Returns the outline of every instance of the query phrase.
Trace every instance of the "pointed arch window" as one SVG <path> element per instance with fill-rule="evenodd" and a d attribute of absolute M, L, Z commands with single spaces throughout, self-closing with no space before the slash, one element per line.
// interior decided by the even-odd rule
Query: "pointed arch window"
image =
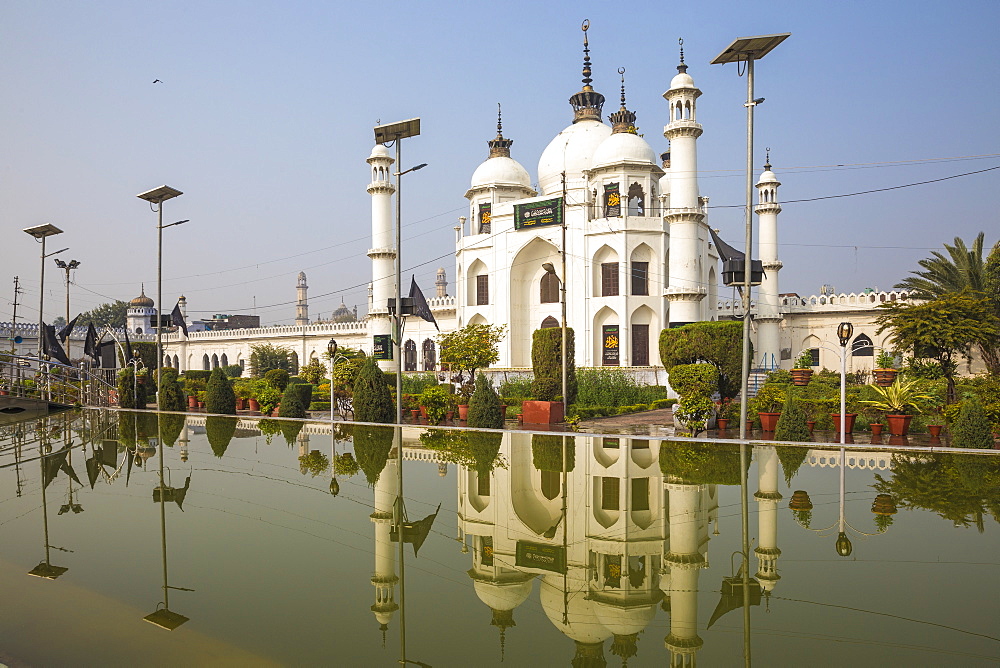
<path fill-rule="evenodd" d="M 874 346 L 872 340 L 866 334 L 859 334 L 854 340 L 851 350 L 852 356 L 859 357 L 869 357 L 874 356 Z"/>
<path fill-rule="evenodd" d="M 404 344 L 404 371 L 417 371 L 417 351 L 415 342 L 409 338 Z"/>
<path fill-rule="evenodd" d="M 542 322 L 540 327 L 541 329 L 552 328 L 556 328 L 560 327 L 559 321 L 552 316 L 547 316 Z"/>
<path fill-rule="evenodd" d="M 553 500 L 559 496 L 561 489 L 561 471 L 551 471 L 541 470 L 540 474 L 541 492 L 546 499 Z"/>
<path fill-rule="evenodd" d="M 423 371 L 434 371 L 436 367 L 436 348 L 433 340 L 429 339 L 425 339 L 422 345 Z"/>
<path fill-rule="evenodd" d="M 645 194 L 641 185 L 637 182 L 633 182 L 629 187 L 628 196 L 628 211 L 630 216 L 645 216 Z"/>
<path fill-rule="evenodd" d="M 540 282 L 540 302 L 544 304 L 547 303 L 559 303 L 559 281 L 555 274 L 546 272 L 542 276 Z"/>

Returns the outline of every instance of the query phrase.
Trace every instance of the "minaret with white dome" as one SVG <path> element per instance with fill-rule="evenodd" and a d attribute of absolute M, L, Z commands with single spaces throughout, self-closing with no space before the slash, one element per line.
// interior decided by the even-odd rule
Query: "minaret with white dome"
<path fill-rule="evenodd" d="M 758 214 L 760 231 L 758 245 L 758 256 L 763 263 L 764 276 L 758 292 L 756 322 L 758 326 L 756 351 L 761 367 L 768 368 L 777 367 L 780 356 L 780 325 L 782 318 L 780 311 L 778 275 L 782 265 L 778 258 L 778 240 L 777 217 L 781 210 L 778 200 L 777 193 L 780 183 L 772 170 L 768 154 L 764 170 L 756 186 L 758 190 L 758 203 L 754 210 Z"/>
<path fill-rule="evenodd" d="M 388 300 L 394 297 L 395 260 L 396 252 L 393 234 L 392 197 L 396 190 L 391 181 L 392 167 L 395 161 L 388 148 L 381 144 L 376 144 L 367 160 L 371 168 L 371 181 L 367 189 L 372 198 L 372 246 L 367 253 L 372 262 L 372 280 L 369 303 L 370 335 L 391 335 L 391 320 L 388 309 Z M 379 362 L 384 371 L 396 371 L 398 360 Z"/>
<path fill-rule="evenodd" d="M 303 326 L 309 324 L 308 312 L 307 295 L 308 286 L 306 280 L 306 273 L 300 272 L 297 278 L 297 296 L 296 315 L 295 326 Z"/>
<path fill-rule="evenodd" d="M 670 142 L 670 196 L 664 219 L 669 226 L 670 243 L 667 278 L 667 298 L 670 302 L 669 319 L 671 327 L 704 320 L 706 315 L 701 303 L 708 293 L 707 279 L 701 258 L 706 257 L 705 214 L 698 187 L 697 140 L 704 130 L 696 120 L 696 100 L 702 94 L 688 73 L 681 48 L 680 64 L 668 90 L 663 95 L 669 106 L 670 122 L 664 127 L 664 135 Z"/>

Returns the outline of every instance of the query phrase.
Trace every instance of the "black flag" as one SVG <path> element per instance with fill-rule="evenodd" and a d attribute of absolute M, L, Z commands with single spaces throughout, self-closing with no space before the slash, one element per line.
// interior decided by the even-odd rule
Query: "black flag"
<path fill-rule="evenodd" d="M 409 296 L 412 301 L 413 309 L 413 314 L 420 317 L 425 320 L 434 324 L 436 329 L 440 330 L 423 294 L 415 280 L 415 276 L 411 275 L 411 284 Z"/>
<path fill-rule="evenodd" d="M 60 342 L 65 343 L 75 327 L 78 319 L 80 315 L 78 315 L 64 327 L 59 331 L 58 335 Z"/>
<path fill-rule="evenodd" d="M 71 363 L 64 350 L 56 337 L 55 327 L 51 325 L 44 325 L 43 346 L 43 353 L 66 365 L 70 365 Z"/>
<path fill-rule="evenodd" d="M 178 301 L 171 313 L 171 322 L 182 329 L 185 337 L 188 337 L 188 330 L 179 306 L 179 301 Z"/>
<path fill-rule="evenodd" d="M 100 356 L 97 344 L 97 335 L 96 330 L 92 322 L 89 323 L 84 346 L 84 352 L 94 360 L 95 365 L 100 366 Z"/>

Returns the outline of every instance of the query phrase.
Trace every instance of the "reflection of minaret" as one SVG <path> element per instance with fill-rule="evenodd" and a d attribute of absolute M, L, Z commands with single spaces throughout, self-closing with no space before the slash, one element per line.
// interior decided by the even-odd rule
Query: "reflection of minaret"
<path fill-rule="evenodd" d="M 304 430 L 299 432 L 296 438 L 298 445 L 299 453 L 300 473 L 304 476 L 308 470 L 305 458 L 309 455 L 310 451 L 309 449 L 310 445 L 309 436 Z"/>
<path fill-rule="evenodd" d="M 758 504 L 758 545 L 755 549 L 758 561 L 758 570 L 755 576 L 760 583 L 765 595 L 769 595 L 780 577 L 777 572 L 777 560 L 781 553 L 777 546 L 777 515 L 779 502 L 783 497 L 778 491 L 778 470 L 779 462 L 775 446 L 770 446 L 757 447 L 758 477 L 758 490 L 754 496 Z"/>
<path fill-rule="evenodd" d="M 306 281 L 306 274 L 303 272 L 299 272 L 297 282 L 297 296 L 296 315 L 295 326 L 303 326 L 309 324 L 307 299 L 307 291 L 308 287 Z"/>
<path fill-rule="evenodd" d="M 447 287 L 448 283 L 446 277 L 446 270 L 442 267 L 437 270 L 435 285 L 436 287 L 436 297 L 440 298 L 447 297 Z"/>
<path fill-rule="evenodd" d="M 381 472 L 375 485 L 374 510 L 370 517 L 375 526 L 375 570 L 370 582 L 375 588 L 375 602 L 370 608 L 373 612 L 383 634 L 383 644 L 388 625 L 394 613 L 399 607 L 394 599 L 395 587 L 398 580 L 395 570 L 395 544 L 391 542 L 390 534 L 393 520 L 393 509 L 398 493 L 396 450 L 392 449 L 385 467 Z"/>
<path fill-rule="evenodd" d="M 689 668 L 696 665 L 696 652 L 704 644 L 697 632 L 697 609 L 699 569 L 707 567 L 704 551 L 707 547 L 707 537 L 702 529 L 707 527 L 707 486 L 669 483 L 668 490 L 670 551 L 664 556 L 664 565 L 670 567 L 670 633 L 665 639 L 665 646 L 671 652 L 670 667 Z"/>

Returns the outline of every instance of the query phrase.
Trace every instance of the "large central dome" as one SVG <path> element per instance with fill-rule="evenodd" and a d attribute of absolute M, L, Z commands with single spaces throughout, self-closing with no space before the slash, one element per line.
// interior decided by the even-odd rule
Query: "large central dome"
<path fill-rule="evenodd" d="M 583 185 L 583 171 L 591 168 L 593 155 L 597 148 L 612 132 L 611 128 L 602 122 L 594 120 L 580 120 L 567 127 L 552 140 L 541 155 L 538 168 L 539 185 L 543 195 L 560 194 L 562 187 L 562 172 L 566 173 L 567 188 L 579 187 Z"/>

